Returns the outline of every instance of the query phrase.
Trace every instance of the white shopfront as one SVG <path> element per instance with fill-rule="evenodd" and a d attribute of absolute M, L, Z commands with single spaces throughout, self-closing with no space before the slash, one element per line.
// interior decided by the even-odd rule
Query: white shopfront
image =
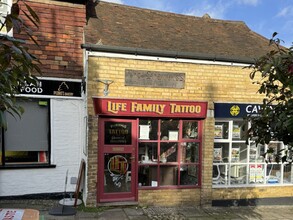
<path fill-rule="evenodd" d="M 40 78 L 40 84 L 37 88 L 32 85 L 28 85 L 21 89 L 22 93 L 18 100 L 20 104 L 24 107 L 25 111 L 21 119 L 6 114 L 8 125 L 8 129 L 2 131 L 1 137 L 0 190 L 0 197 L 17 196 L 39 194 L 52 194 L 64 192 L 65 179 L 68 171 L 68 178 L 67 191 L 71 192 L 75 191 L 76 184 L 81 160 L 86 157 L 86 114 L 81 84 L 81 80 L 53 78 Z"/>

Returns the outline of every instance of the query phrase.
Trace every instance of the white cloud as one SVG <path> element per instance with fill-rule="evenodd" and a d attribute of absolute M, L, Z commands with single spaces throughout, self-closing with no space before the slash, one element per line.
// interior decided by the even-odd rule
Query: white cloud
<path fill-rule="evenodd" d="M 124 4 L 125 3 L 121 0 L 104 0 L 102 1 L 109 2 L 120 4 Z"/>
<path fill-rule="evenodd" d="M 280 17 L 284 17 L 293 16 L 293 6 L 288 6 L 284 8 L 275 16 Z"/>
<path fill-rule="evenodd" d="M 207 13 L 208 14 L 209 14 L 211 18 L 220 19 L 224 19 L 226 11 L 230 6 L 232 4 L 220 0 L 215 3 L 210 3 L 206 1 L 201 4 L 202 5 L 197 5 L 183 13 L 187 15 L 200 16 L 200 17 Z"/>
<path fill-rule="evenodd" d="M 140 3 L 140 7 L 145 8 L 156 10 L 163 11 L 167 11 L 171 12 L 172 10 L 169 4 L 169 1 L 163 1 L 165 0 L 161 1 L 155 0 L 156 1 L 150 0 L 140 0 L 139 3 Z"/>
<path fill-rule="evenodd" d="M 237 0 L 238 4 L 250 5 L 254 6 L 258 5 L 261 1 L 262 0 Z"/>

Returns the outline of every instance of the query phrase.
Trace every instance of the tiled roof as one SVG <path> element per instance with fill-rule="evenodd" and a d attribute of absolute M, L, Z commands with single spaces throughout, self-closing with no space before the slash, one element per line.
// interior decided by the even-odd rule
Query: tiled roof
<path fill-rule="evenodd" d="M 85 30 L 85 44 L 92 45 L 100 45 L 143 49 L 169 51 L 174 51 L 188 53 L 204 54 L 210 56 L 219 56 L 235 58 L 253 59 L 265 54 L 269 49 L 269 40 L 249 29 L 247 25 L 241 21 L 232 21 L 213 19 L 208 16 L 199 17 L 183 15 L 146 9 L 139 8 L 105 2 L 98 2 L 96 6 L 91 10 L 91 16 L 88 21 L 88 24 Z"/>

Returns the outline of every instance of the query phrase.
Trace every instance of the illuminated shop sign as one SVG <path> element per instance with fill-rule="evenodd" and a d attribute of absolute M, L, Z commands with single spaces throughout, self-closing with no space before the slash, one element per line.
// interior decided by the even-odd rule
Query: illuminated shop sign
<path fill-rule="evenodd" d="M 174 101 L 140 100 L 116 99 L 93 98 L 95 113 L 98 115 L 106 115 L 129 116 L 166 117 L 204 118 L 206 118 L 207 110 L 207 102 L 198 102 L 178 101 Z"/>
<path fill-rule="evenodd" d="M 259 104 L 246 104 L 226 103 L 216 103 L 214 104 L 215 112 L 215 118 L 243 118 L 250 115 L 258 115 L 261 109 L 261 105 Z"/>
<path fill-rule="evenodd" d="M 38 80 L 38 84 L 36 87 L 33 83 L 28 83 L 24 86 L 19 89 L 20 93 L 20 94 L 35 95 L 40 95 L 61 96 L 81 97 L 81 82 L 71 81 L 50 80 L 40 79 Z"/>

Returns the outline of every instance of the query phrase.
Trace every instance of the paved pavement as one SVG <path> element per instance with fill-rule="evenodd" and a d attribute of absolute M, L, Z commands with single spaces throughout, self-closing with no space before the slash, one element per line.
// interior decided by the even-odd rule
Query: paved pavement
<path fill-rule="evenodd" d="M 236 220 L 246 219 L 257 220 L 261 219 L 270 220 L 293 220 L 293 206 L 279 206 L 233 207 L 194 207 L 190 206 L 176 207 L 138 207 L 134 206 L 124 207 L 104 207 L 96 209 L 87 209 L 83 212 L 81 208 L 76 209 L 76 214 L 68 216 L 59 216 L 48 214 L 58 207 L 58 201 L 46 200 L 0 200 L 0 208 L 15 208 L 26 209 L 24 208 L 36 209 L 40 211 L 40 220 L 92 220 L 96 219 L 103 220 L 178 220 L 215 220 L 213 219 Z"/>

